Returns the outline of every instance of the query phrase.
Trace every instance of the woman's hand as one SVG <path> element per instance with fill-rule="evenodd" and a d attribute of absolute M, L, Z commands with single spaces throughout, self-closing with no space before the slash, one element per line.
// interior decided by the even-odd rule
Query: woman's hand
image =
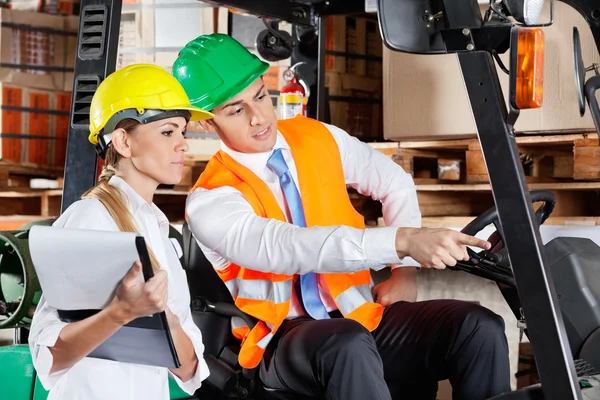
<path fill-rule="evenodd" d="M 167 272 L 162 270 L 156 272 L 155 275 L 146 282 L 140 281 L 140 274 L 142 270 L 141 264 L 138 260 L 125 276 L 118 287 L 113 300 L 110 305 L 112 318 L 120 323 L 125 324 L 139 317 L 151 315 L 160 312 L 164 311 L 167 303 Z"/>

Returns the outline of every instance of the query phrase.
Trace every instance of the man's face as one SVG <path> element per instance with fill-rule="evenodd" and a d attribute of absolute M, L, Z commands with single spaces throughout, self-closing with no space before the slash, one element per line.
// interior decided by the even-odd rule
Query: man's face
<path fill-rule="evenodd" d="M 271 151 L 276 141 L 277 120 L 274 108 L 262 78 L 259 78 L 245 90 L 224 104 L 213 109 L 214 119 L 206 122 L 206 130 L 216 130 L 223 142 L 231 149 L 244 153 L 259 153 Z"/>

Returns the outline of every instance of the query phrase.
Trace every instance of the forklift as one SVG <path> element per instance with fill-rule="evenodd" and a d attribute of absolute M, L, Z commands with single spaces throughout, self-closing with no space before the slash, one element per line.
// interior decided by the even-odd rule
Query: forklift
<path fill-rule="evenodd" d="M 495 206 L 476 218 L 462 230 L 473 236 L 492 223 L 497 230 L 489 239 L 493 245 L 490 251 L 470 252 L 471 259 L 452 268 L 494 281 L 514 313 L 520 328 L 532 344 L 540 384 L 497 396 L 494 400 L 523 400 L 528 399 L 569 400 L 600 399 L 600 247 L 588 239 L 561 237 L 543 245 L 538 228 L 552 213 L 556 201 L 550 191 L 529 191 L 516 144 L 514 126 L 521 109 L 540 107 L 542 103 L 543 73 L 543 28 L 553 23 L 553 0 L 491 0 L 483 18 L 477 0 L 205 0 L 210 4 L 237 10 L 270 20 L 271 27 L 261 38 L 261 54 L 268 52 L 275 57 L 296 59 L 288 37 L 279 33 L 271 22 L 285 21 L 313 32 L 317 42 L 315 102 L 308 104 L 308 116 L 327 122 L 325 83 L 325 29 L 327 16 L 333 15 L 376 12 L 385 46 L 394 51 L 425 55 L 457 54 L 490 180 Z M 252 327 L 257 321 L 234 306 L 231 296 L 198 247 L 188 228 L 185 224 L 181 234 L 173 228 L 170 235 L 181 242 L 184 252 L 181 261 L 187 272 L 192 299 L 190 306 L 194 320 L 202 331 L 206 348 L 205 355 L 211 374 L 192 398 L 170 381 L 171 399 L 304 399 L 292 393 L 276 391 L 262 385 L 255 370 L 242 369 L 237 362 L 238 345 L 229 329 L 231 317 L 241 317 Z M 97 155 L 87 139 L 91 98 L 101 81 L 115 70 L 122 0 L 82 0 L 61 211 L 65 210 L 96 182 Z M 0 233 L 0 328 L 15 328 L 15 345 L 0 347 L 0 397 L 12 400 L 44 400 L 48 394 L 37 379 L 27 344 L 27 328 L 41 294 L 27 246 L 30 224 L 17 231 Z M 586 67 L 582 58 L 578 31 L 574 28 L 572 54 L 581 116 L 588 109 L 600 134 L 600 110 L 596 93 L 600 86 L 598 67 Z M 578 11 L 587 21 L 600 53 L 600 2 L 596 0 L 561 0 Z M 505 103 L 495 62 L 510 75 L 509 102 Z M 538 21 L 544 6 L 550 6 L 550 21 Z M 497 55 L 510 53 L 510 63 L 506 69 Z M 52 219 L 35 223 L 49 225 Z M 586 79 L 589 72 L 597 73 Z"/>

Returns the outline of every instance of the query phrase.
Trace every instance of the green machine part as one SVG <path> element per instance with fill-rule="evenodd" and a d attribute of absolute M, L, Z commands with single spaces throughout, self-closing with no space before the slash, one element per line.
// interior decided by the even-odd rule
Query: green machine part
<path fill-rule="evenodd" d="M 6 346 L 0 347 L 0 388 L 3 398 L 18 400 L 33 400 L 33 397 L 37 379 L 30 355 L 28 346 L 24 345 L 19 345 L 15 346 Z M 37 397 L 36 400 L 47 397 L 43 397 Z"/>
<path fill-rule="evenodd" d="M 29 347 L 28 345 L 0 346 L 0 389 L 1 397 L 12 400 L 46 400 L 48 396 L 49 392 L 45 390 L 35 372 Z M 182 390 L 172 378 L 169 378 L 170 400 L 196 399 Z"/>
<path fill-rule="evenodd" d="M 34 225 L 50 225 L 52 220 L 42 220 L 28 224 L 16 231 L 0 231 L 0 329 L 28 326 L 36 306 L 41 296 L 41 291 L 36 272 L 29 253 L 28 242 L 29 228 Z"/>

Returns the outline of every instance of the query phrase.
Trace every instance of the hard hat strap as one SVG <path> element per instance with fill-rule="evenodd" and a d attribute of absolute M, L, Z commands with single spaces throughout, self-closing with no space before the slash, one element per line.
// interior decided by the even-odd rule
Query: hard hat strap
<path fill-rule="evenodd" d="M 98 143 L 96 146 L 96 151 L 101 158 L 104 158 L 106 149 L 112 141 L 112 133 L 120 122 L 126 119 L 133 119 L 141 124 L 145 124 L 168 118 L 177 117 L 184 117 L 188 123 L 192 114 L 186 110 L 157 110 L 153 109 L 143 110 L 142 114 L 135 109 L 125 109 L 114 114 L 107 122 L 98 136 Z"/>

